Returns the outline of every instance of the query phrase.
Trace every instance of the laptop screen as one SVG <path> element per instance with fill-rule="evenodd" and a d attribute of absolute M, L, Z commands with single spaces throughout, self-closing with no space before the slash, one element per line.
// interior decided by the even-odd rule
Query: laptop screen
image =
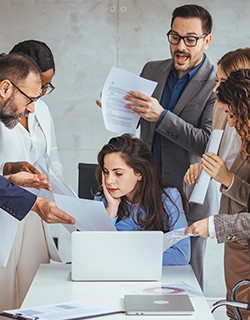
<path fill-rule="evenodd" d="M 90 232 L 72 232 L 72 280 L 77 281 L 156 281 L 161 279 L 162 269 L 163 243 L 163 233 L 160 231 L 94 231 Z"/>

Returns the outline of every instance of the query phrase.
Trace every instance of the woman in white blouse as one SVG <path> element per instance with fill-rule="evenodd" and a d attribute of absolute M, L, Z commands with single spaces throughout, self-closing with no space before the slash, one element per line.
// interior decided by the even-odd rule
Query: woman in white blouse
<path fill-rule="evenodd" d="M 60 258 L 46 224 L 36 215 L 29 213 L 23 221 L 18 222 L 2 210 L 0 210 L 0 241 L 1 245 L 0 254 L 0 310 L 18 308 L 21 304 L 26 294 L 34 276 L 38 268 L 41 263 L 48 263 L 51 259 L 60 261 Z M 48 106 L 41 99 L 35 102 L 35 108 L 28 114 L 20 118 L 20 122 L 14 129 L 10 130 L 0 123 L 0 166 L 1 174 L 5 175 L 17 172 L 22 170 L 34 172 L 35 168 L 32 166 L 42 155 L 47 154 L 52 163 L 61 174 L 62 168 L 58 155 L 53 121 Z M 32 40 L 28 40 L 18 44 L 12 49 L 10 53 L 17 52 L 25 53 L 35 60 L 42 72 L 42 95 L 48 94 L 55 89 L 51 82 L 55 72 L 55 67 L 53 55 L 48 46 L 43 42 Z"/>

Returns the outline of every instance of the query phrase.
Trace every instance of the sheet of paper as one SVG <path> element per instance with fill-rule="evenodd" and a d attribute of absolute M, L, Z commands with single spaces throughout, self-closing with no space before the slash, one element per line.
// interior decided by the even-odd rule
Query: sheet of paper
<path fill-rule="evenodd" d="M 125 105 L 129 103 L 123 97 L 131 90 L 141 92 L 150 96 L 151 96 L 157 84 L 156 82 L 145 79 L 127 71 L 120 69 L 116 67 L 112 67 L 110 72 L 105 82 L 102 92 L 102 111 L 105 127 L 106 129 L 120 134 L 125 133 L 130 133 L 135 135 L 139 119 L 139 115 L 133 111 L 126 108 Z"/>
<path fill-rule="evenodd" d="M 163 243 L 163 252 L 169 248 L 173 245 L 181 240 L 194 235 L 190 234 L 186 235 L 184 233 L 185 228 L 181 228 L 179 229 L 173 230 L 164 234 Z"/>
<path fill-rule="evenodd" d="M 190 296 L 191 297 L 200 297 L 204 296 L 202 292 L 197 290 L 186 283 L 181 281 L 177 281 L 175 282 L 159 282 L 156 284 L 151 284 L 145 285 L 145 283 L 144 283 L 122 284 L 121 286 L 127 290 L 129 294 L 154 294 L 158 295 L 160 294 L 164 295 L 173 294 L 173 295 L 186 294 Z"/>
<path fill-rule="evenodd" d="M 3 311 L 14 316 L 13 317 L 17 314 L 21 316 L 20 319 L 22 318 L 45 320 L 61 320 L 74 319 L 79 318 L 77 319 L 82 319 L 86 317 L 93 317 L 99 315 L 105 315 L 119 313 L 119 310 L 98 308 L 99 307 L 85 305 L 79 302 L 74 301 L 72 302 L 68 302 L 64 303 L 47 305 L 28 308 L 9 310 Z"/>
<path fill-rule="evenodd" d="M 209 184 L 211 177 L 203 170 L 202 170 L 198 179 L 194 187 L 189 199 L 189 202 L 192 202 L 203 205 L 205 198 L 209 185 Z M 206 152 L 212 152 L 216 154 L 217 154 L 223 133 L 223 130 L 218 130 L 218 129 L 212 131 L 208 144 L 208 147 Z"/>
<path fill-rule="evenodd" d="M 53 165 L 50 161 L 47 155 L 45 154 L 44 156 L 39 159 L 38 160 L 34 165 L 37 169 L 46 175 L 47 175 L 47 179 L 48 181 L 52 186 L 52 192 L 58 194 L 62 194 L 77 197 L 76 193 L 74 191 L 70 185 L 66 183 L 61 175 Z"/>
<path fill-rule="evenodd" d="M 76 222 L 75 226 L 77 230 L 84 231 L 116 231 L 114 226 L 106 211 L 106 210 L 102 201 L 89 200 L 71 197 L 62 195 L 54 194 L 54 199 L 57 204 L 58 208 L 66 212 L 75 218 Z"/>
<path fill-rule="evenodd" d="M 61 175 L 53 165 L 46 154 L 45 154 L 40 158 L 38 159 L 34 165 L 39 171 L 47 176 L 47 180 L 52 186 L 52 191 L 44 190 L 46 189 L 42 189 L 26 188 L 30 191 L 40 197 L 48 199 L 52 201 L 55 201 L 54 196 L 55 193 L 69 196 L 78 198 L 76 194 L 69 184 L 67 184 L 64 180 Z M 64 224 L 64 227 L 70 232 L 76 231 L 76 227 L 72 225 Z"/>

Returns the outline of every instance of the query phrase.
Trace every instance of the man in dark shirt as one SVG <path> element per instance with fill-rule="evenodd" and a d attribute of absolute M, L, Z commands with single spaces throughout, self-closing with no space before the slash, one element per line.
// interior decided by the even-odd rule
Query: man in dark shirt
<path fill-rule="evenodd" d="M 140 115 L 141 137 L 153 151 L 156 160 L 160 167 L 163 179 L 166 183 L 178 187 L 181 191 L 183 188 L 183 176 L 191 164 L 199 161 L 206 148 L 211 131 L 212 117 L 212 112 L 215 100 L 213 89 L 215 82 L 215 70 L 204 52 L 209 48 L 212 38 L 211 32 L 212 26 L 212 19 L 210 13 L 205 9 L 197 5 L 185 5 L 174 9 L 172 17 L 171 28 L 167 33 L 172 59 L 148 62 L 144 67 L 141 73 L 142 77 L 158 82 L 152 98 L 142 93 L 131 91 L 125 98 L 131 103 L 126 106 Z M 203 261 L 205 246 L 205 239 L 191 238 L 192 244 L 191 263 L 198 280 L 202 287 L 202 279 Z M 187 217 L 189 224 L 206 216 L 208 210 L 203 210 L 198 214 L 191 209 Z"/>

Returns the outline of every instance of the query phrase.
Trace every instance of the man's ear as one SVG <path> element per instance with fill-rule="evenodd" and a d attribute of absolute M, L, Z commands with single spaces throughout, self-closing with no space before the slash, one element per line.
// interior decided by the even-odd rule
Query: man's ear
<path fill-rule="evenodd" d="M 206 51 L 209 47 L 212 41 L 212 36 L 213 35 L 209 34 L 205 37 L 204 44 L 205 42 L 205 49 Z"/>
<path fill-rule="evenodd" d="M 2 80 L 0 83 L 0 95 L 2 98 L 6 98 L 7 96 L 7 98 L 11 95 L 12 91 L 12 86 L 9 80 Z"/>

